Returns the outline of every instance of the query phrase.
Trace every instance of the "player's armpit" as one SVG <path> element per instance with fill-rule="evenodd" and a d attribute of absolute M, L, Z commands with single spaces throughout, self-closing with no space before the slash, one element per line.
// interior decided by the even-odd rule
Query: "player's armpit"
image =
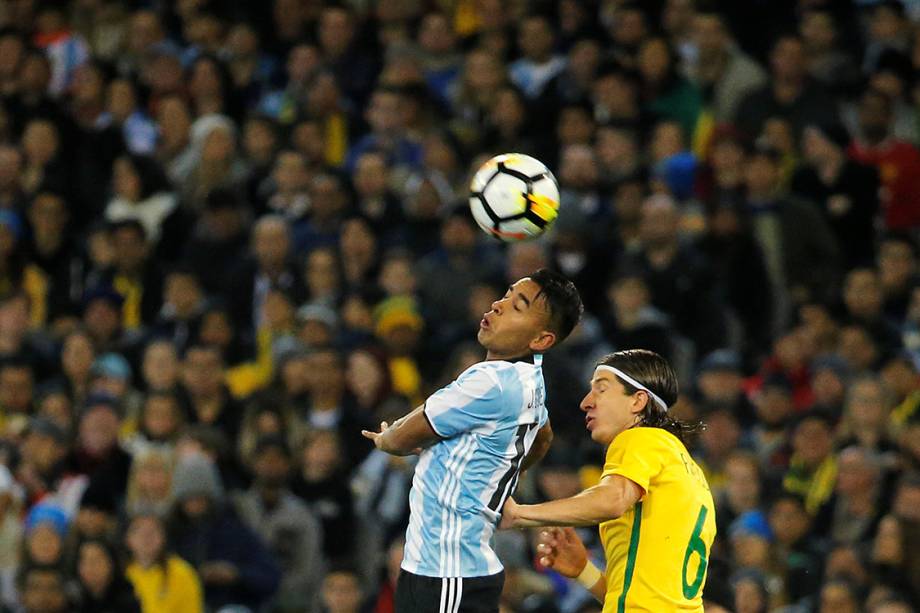
<path fill-rule="evenodd" d="M 521 470 L 524 472 L 544 458 L 550 447 L 554 437 L 553 431 L 550 422 L 547 420 L 546 424 L 539 430 L 528 454 L 522 463 Z"/>

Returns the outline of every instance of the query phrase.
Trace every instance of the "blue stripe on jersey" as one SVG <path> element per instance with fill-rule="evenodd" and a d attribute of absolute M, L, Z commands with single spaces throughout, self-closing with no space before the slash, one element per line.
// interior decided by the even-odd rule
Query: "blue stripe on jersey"
<path fill-rule="evenodd" d="M 501 571 L 502 566 L 492 548 L 492 539 L 502 503 L 512 493 L 522 459 L 529 451 L 538 430 L 546 423 L 545 390 L 539 356 L 534 363 L 495 361 L 482 362 L 469 368 L 452 383 L 431 396 L 425 404 L 425 414 L 442 440 L 424 451 L 416 468 L 410 498 L 411 514 L 402 568 L 417 575 L 437 577 L 474 577 L 491 575 Z M 497 510 L 490 509 L 488 505 L 494 498 Z"/>

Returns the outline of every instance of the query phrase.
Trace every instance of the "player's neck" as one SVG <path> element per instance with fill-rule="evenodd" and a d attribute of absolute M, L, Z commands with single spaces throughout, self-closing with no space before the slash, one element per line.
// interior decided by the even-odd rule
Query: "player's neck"
<path fill-rule="evenodd" d="M 523 352 L 511 353 L 501 353 L 495 352 L 487 350 L 486 361 L 500 360 L 507 361 L 532 361 L 534 353 L 529 350 Z"/>

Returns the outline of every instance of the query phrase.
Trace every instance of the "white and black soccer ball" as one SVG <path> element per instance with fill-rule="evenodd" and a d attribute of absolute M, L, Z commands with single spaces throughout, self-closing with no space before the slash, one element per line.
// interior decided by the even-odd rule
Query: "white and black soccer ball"
<path fill-rule="evenodd" d="M 559 205 L 559 190 L 557 181 L 550 170 L 542 162 L 528 155 L 516 153 L 508 153 L 493 157 L 481 166 L 471 181 L 470 207 L 475 221 L 489 235 L 506 242 L 514 242 L 533 239 L 541 235 L 552 226 L 558 215 Z"/>

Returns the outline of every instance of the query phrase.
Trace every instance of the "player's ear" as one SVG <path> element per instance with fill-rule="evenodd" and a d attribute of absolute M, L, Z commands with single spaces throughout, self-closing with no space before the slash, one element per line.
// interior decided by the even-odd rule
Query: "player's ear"
<path fill-rule="evenodd" d="M 556 334 L 550 331 L 544 330 L 539 333 L 539 335 L 530 342 L 529 348 L 535 353 L 541 353 L 546 351 L 554 345 L 556 340 Z"/>
<path fill-rule="evenodd" d="M 651 400 L 646 393 L 641 394 L 639 393 L 634 393 L 632 396 L 631 408 L 631 412 L 637 415 L 643 411 Z M 643 396 L 645 397 L 645 401 L 643 403 Z"/>

